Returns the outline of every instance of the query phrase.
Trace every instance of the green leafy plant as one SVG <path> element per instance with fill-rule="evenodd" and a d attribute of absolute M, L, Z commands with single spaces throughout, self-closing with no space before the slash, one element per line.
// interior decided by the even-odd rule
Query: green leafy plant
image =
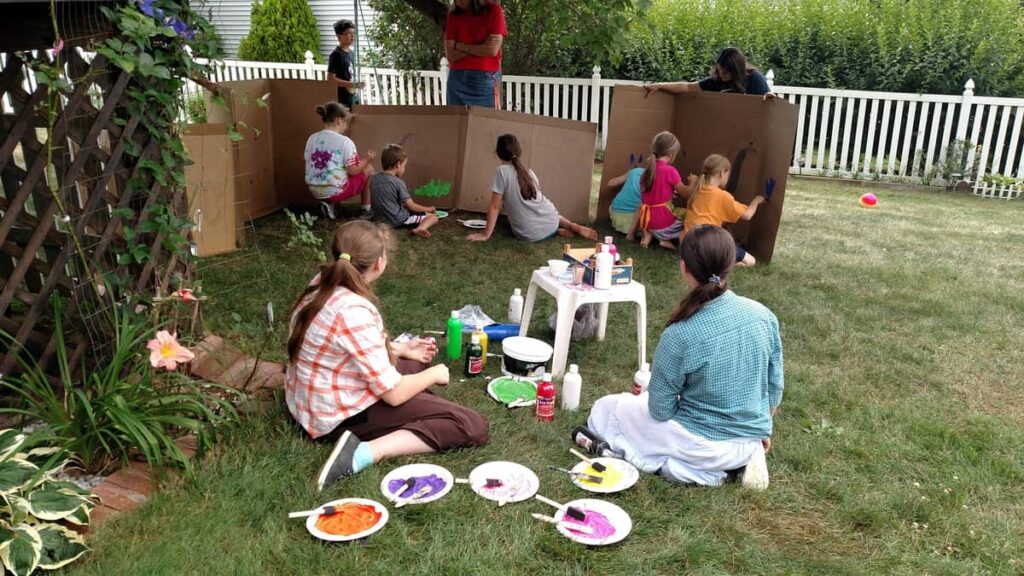
<path fill-rule="evenodd" d="M 88 525 L 90 512 L 95 506 L 95 496 L 74 484 L 55 480 L 55 476 L 70 462 L 66 452 L 57 447 L 31 447 L 33 440 L 15 429 L 0 430 L 0 560 L 6 570 L 15 575 L 28 575 L 38 570 L 55 570 L 75 560 L 88 550 L 81 535 L 68 527 Z"/>
<path fill-rule="evenodd" d="M 175 372 L 155 373 L 145 357 L 147 341 L 153 334 L 152 320 L 132 313 L 128 304 L 113 304 L 112 314 L 115 324 L 113 349 L 108 361 L 99 366 L 83 363 L 80 380 L 75 378 L 66 354 L 60 300 L 54 297 L 54 309 L 57 359 L 59 366 L 59 382 L 50 381 L 43 367 L 10 336 L 0 330 L 0 340 L 18 351 L 19 374 L 0 379 L 0 390 L 9 393 L 14 406 L 0 408 L 0 412 L 43 422 L 42 432 L 47 442 L 71 452 L 88 473 L 102 472 L 118 464 L 124 465 L 132 455 L 139 454 L 154 466 L 174 465 L 191 472 L 189 459 L 175 442 L 176 435 L 195 433 L 199 453 L 205 451 L 224 430 L 237 421 L 237 413 L 230 399 L 237 392 L 217 384 L 208 384 L 210 392 L 186 376 Z"/>
<path fill-rule="evenodd" d="M 320 53 L 320 36 L 316 20 L 310 7 L 305 0 L 265 0 L 252 4 L 250 33 L 242 39 L 238 49 L 239 57 L 244 60 L 272 62 L 304 63 L 306 51 L 311 51 L 317 63 L 323 62 Z"/>
<path fill-rule="evenodd" d="M 991 173 L 985 175 L 982 179 L 983 183 L 998 187 L 1010 187 L 1019 186 L 1023 180 L 1014 177 Z"/>
<path fill-rule="evenodd" d="M 207 114 L 205 98 L 202 92 L 189 96 L 185 103 L 188 120 L 190 124 L 199 124 L 207 122 Z"/>
<path fill-rule="evenodd" d="M 320 262 L 326 262 L 327 258 L 326 252 L 323 248 L 323 241 L 315 232 L 313 228 L 318 218 L 307 212 L 297 216 L 289 210 L 284 210 L 292 227 L 292 233 L 289 238 L 287 245 L 290 248 L 298 247 L 307 251 Z"/>
<path fill-rule="evenodd" d="M 944 180 L 957 179 L 963 179 L 967 178 L 975 172 L 975 161 L 969 157 L 973 146 L 970 142 L 962 140 L 955 140 L 948 145 L 943 156 L 938 165 L 939 172 Z"/>

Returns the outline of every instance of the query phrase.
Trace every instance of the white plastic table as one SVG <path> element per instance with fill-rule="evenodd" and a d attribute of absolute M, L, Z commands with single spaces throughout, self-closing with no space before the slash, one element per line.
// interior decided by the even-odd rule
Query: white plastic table
<path fill-rule="evenodd" d="M 605 335 L 609 303 L 622 302 L 634 302 L 637 306 L 637 325 L 638 369 L 646 360 L 646 291 L 644 285 L 635 281 L 625 285 L 613 286 L 607 290 L 598 290 L 588 285 L 574 286 L 552 276 L 546 267 L 533 272 L 526 296 L 519 336 L 527 336 L 538 286 L 557 300 L 557 314 L 554 349 L 551 370 L 552 376 L 556 377 L 564 373 L 567 361 L 567 356 L 575 314 L 580 306 L 586 304 L 597 304 L 599 322 L 597 334 L 598 341 L 604 341 Z"/>

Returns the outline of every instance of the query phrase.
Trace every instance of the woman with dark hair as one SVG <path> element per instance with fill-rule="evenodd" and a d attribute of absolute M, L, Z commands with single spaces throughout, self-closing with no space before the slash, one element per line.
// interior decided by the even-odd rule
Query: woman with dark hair
<path fill-rule="evenodd" d="M 326 264 L 292 306 L 285 391 L 286 404 L 295 421 L 314 439 L 336 441 L 332 452 L 321 468 L 316 480 L 317 491 L 387 458 L 485 444 L 489 441 L 488 420 L 478 413 L 430 393 L 428 388 L 449 383 L 449 370 L 443 363 L 428 367 L 438 350 L 432 341 L 417 338 L 401 343 L 388 341 L 371 285 L 386 271 L 392 238 L 388 227 L 364 221 L 351 221 L 337 228 L 332 246 L 333 260 Z"/>
<path fill-rule="evenodd" d="M 445 29 L 445 55 L 449 64 L 446 93 L 448 105 L 472 105 L 491 108 L 500 108 L 501 80 L 501 49 L 504 37 L 507 33 L 504 13 L 500 3 L 495 0 L 455 0 L 448 14 Z"/>
<path fill-rule="evenodd" d="M 662 90 L 671 93 L 678 94 L 686 92 L 704 91 L 759 95 L 763 95 L 765 100 L 776 97 L 763 75 L 754 67 L 750 65 L 742 51 L 734 47 L 728 47 L 721 51 L 711 69 L 708 77 L 696 82 L 653 83 L 643 85 L 648 94 Z"/>
<path fill-rule="evenodd" d="M 555 236 L 570 237 L 579 236 L 589 240 L 597 240 L 597 234 L 594 229 L 575 223 L 560 215 L 551 201 L 543 196 L 536 174 L 522 162 L 522 150 L 516 135 L 504 134 L 498 137 L 495 152 L 502 163 L 496 171 L 492 187 L 492 194 L 487 216 L 487 225 L 483 232 L 467 235 L 467 241 L 486 241 L 491 237 L 503 205 L 514 235 L 518 238 L 531 242 L 541 241 Z"/>
<path fill-rule="evenodd" d="M 627 393 L 600 398 L 591 409 L 587 427 L 574 430 L 574 439 L 588 450 L 605 446 L 645 472 L 656 473 L 676 482 L 714 486 L 724 482 L 728 473 L 742 469 L 742 485 L 757 489 L 767 488 L 768 476 L 765 455 L 771 445 L 772 421 L 783 395 L 783 360 L 778 320 L 764 305 L 730 292 L 728 277 L 736 255 L 732 235 L 718 226 L 700 225 L 685 235 L 681 247 L 681 272 L 690 291 L 672 315 L 655 352 L 649 390 L 637 396 Z"/>

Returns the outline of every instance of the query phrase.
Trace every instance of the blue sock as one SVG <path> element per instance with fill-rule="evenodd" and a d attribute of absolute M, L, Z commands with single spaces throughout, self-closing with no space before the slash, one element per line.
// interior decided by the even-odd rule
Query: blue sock
<path fill-rule="evenodd" d="M 357 473 L 373 465 L 373 457 L 368 442 L 361 442 L 357 447 L 353 455 L 353 470 Z"/>

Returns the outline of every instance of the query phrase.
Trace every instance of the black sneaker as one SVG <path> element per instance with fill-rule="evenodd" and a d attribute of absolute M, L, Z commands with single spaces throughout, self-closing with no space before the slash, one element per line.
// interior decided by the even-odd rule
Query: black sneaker
<path fill-rule="evenodd" d="M 317 478 L 317 491 L 321 492 L 328 486 L 339 480 L 354 474 L 354 454 L 361 441 L 349 431 L 345 431 L 334 447 L 330 455 L 322 467 Z"/>

